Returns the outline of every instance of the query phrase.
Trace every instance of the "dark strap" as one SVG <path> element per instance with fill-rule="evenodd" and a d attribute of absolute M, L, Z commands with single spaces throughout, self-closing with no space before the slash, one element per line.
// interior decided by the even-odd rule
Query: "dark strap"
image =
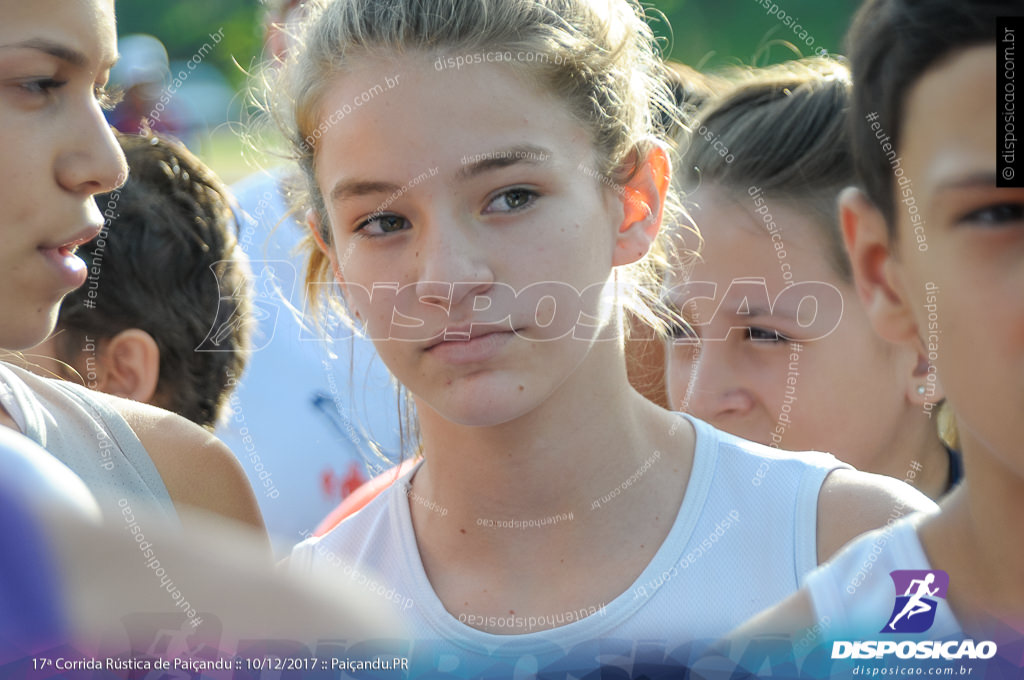
<path fill-rule="evenodd" d="M 964 474 L 962 454 L 956 450 L 946 446 L 949 457 L 949 481 L 946 489 L 946 493 L 952 490 L 963 478 Z"/>

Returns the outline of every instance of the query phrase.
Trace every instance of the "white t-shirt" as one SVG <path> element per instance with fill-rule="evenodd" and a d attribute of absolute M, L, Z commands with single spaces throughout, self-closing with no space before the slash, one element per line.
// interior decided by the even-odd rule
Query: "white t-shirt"
<path fill-rule="evenodd" d="M 349 578 L 381 596 L 382 605 L 398 607 L 412 638 L 403 653 L 413 658 L 412 667 L 439 669 L 453 677 L 512 677 L 514 673 L 534 674 L 540 669 L 586 669 L 606 664 L 625 668 L 635 675 L 642 668 L 689 663 L 700 647 L 688 644 L 696 640 L 711 641 L 798 589 L 805 574 L 817 566 L 816 528 L 818 495 L 823 480 L 834 469 L 847 466 L 826 453 L 788 453 L 729 435 L 695 418 L 683 414 L 697 430 L 694 463 L 684 498 L 668 537 L 631 587 L 598 610 L 552 614 L 556 627 L 523 634 L 501 635 L 478 631 L 446 610 L 433 590 L 422 566 L 410 517 L 408 488 L 415 469 L 325 536 L 304 541 L 292 552 L 291 569 L 301 574 L 316 569 L 341 568 L 341 578 Z M 585 576 L 566 572 L 552 578 L 577 579 Z M 608 512 L 611 508 L 580 508 L 579 512 Z"/>
<path fill-rule="evenodd" d="M 293 251 L 305 234 L 305 228 L 287 216 L 278 174 L 256 174 L 232 188 L 245 214 L 239 216 L 239 243 L 249 259 L 255 287 L 253 305 L 258 326 L 253 334 L 252 355 L 215 433 L 229 446 L 243 466 L 253 488 L 276 553 L 282 557 L 349 494 L 363 482 L 390 467 L 392 462 L 379 459 L 368 442 L 376 441 L 388 456 L 397 459 L 398 426 L 396 391 L 371 342 L 356 337 L 346 328 L 339 328 L 335 340 L 329 344 L 295 318 L 305 309 L 305 255 Z"/>

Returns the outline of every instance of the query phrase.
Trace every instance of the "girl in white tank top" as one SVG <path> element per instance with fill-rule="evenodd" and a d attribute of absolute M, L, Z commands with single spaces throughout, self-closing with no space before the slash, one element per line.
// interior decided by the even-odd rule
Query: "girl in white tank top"
<path fill-rule="evenodd" d="M 97 236 L 114 212 L 102 215 L 93 196 L 119 187 L 127 175 L 124 156 L 100 108 L 108 99 L 103 87 L 117 51 L 112 2 L 90 0 L 72 4 L 56 14 L 44 2 L 1 12 L 0 41 L 5 57 L 0 62 L 0 78 L 4 83 L 0 123 L 0 276 L 0 349 L 16 351 L 37 345 L 52 331 L 58 304 L 67 292 L 82 285 L 89 274 L 74 249 Z M 145 499 L 173 516 L 172 503 L 199 507 L 263 529 L 258 509 L 245 477 L 230 452 L 201 429 L 165 412 L 39 379 L 3 364 L 0 368 L 0 393 L 6 394 L 0 413 L 0 424 L 20 430 L 73 468 L 87 483 L 103 507 L 126 497 Z"/>
<path fill-rule="evenodd" d="M 412 399 L 425 462 L 324 538 L 298 546 L 295 569 L 337 568 L 337 579 L 354 579 L 406 613 L 418 640 L 446 640 L 439 648 L 424 641 L 425 660 L 470 659 L 454 673 L 504 675 L 493 663 L 536 672 L 536 664 L 569 657 L 583 669 L 597 664 L 601 639 L 637 641 L 653 635 L 659 655 L 681 640 L 718 634 L 759 606 L 796 588 L 803 573 L 855 533 L 881 524 L 894 503 L 927 508 L 930 503 L 908 488 L 842 469 L 830 457 L 777 454 L 651 404 L 628 386 L 621 337 L 621 305 L 635 290 L 624 283 L 652 266 L 661 222 L 673 204 L 668 156 L 649 113 L 652 102 L 672 111 L 650 30 L 626 1 L 460 0 L 428 12 L 420 2 L 396 0 L 382 13 L 376 0 L 313 3 L 303 46 L 271 88 L 280 123 L 305 174 L 313 282 L 341 285 L 345 305 Z"/>

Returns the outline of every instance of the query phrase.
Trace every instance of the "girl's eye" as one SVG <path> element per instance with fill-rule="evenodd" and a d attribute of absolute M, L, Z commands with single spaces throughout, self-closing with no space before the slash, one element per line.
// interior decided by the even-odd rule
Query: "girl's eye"
<path fill-rule="evenodd" d="M 94 95 L 101 108 L 108 111 L 113 110 L 123 99 L 123 90 L 118 87 L 111 87 L 104 85 L 94 85 Z"/>
<path fill-rule="evenodd" d="M 1024 222 L 1024 204 L 1005 203 L 986 207 L 971 213 L 962 218 L 962 222 L 993 226 L 1003 226 L 1015 223 Z"/>
<path fill-rule="evenodd" d="M 31 94 L 46 96 L 52 94 L 67 85 L 68 81 L 55 78 L 42 78 L 24 82 L 21 86 Z M 93 85 L 93 95 L 103 110 L 112 110 L 122 99 L 122 91 L 118 88 L 111 88 L 101 85 Z"/>
<path fill-rule="evenodd" d="M 522 188 L 515 188 L 503 192 L 494 198 L 489 204 L 484 212 L 514 212 L 523 208 L 529 205 L 539 196 L 536 192 Z"/>
<path fill-rule="evenodd" d="M 789 339 L 778 332 L 773 330 L 756 327 L 748 327 L 746 334 L 748 340 L 755 342 L 769 342 L 773 343 L 780 342 L 788 342 Z"/>
<path fill-rule="evenodd" d="M 53 78 L 39 78 L 41 79 L 32 80 L 22 83 L 22 88 L 32 94 L 47 95 L 59 89 L 68 83 L 66 80 L 60 80 Z"/>
<path fill-rule="evenodd" d="M 397 215 L 391 214 L 385 214 L 376 216 L 361 223 L 356 227 L 355 231 L 367 237 L 377 237 L 405 230 L 409 228 L 408 220 Z"/>

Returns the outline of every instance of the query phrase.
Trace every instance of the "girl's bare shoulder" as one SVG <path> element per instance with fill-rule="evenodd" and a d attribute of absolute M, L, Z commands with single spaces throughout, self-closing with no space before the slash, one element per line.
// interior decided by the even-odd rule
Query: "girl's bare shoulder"
<path fill-rule="evenodd" d="M 848 542 L 861 534 L 883 526 L 890 520 L 918 511 L 934 511 L 938 506 L 926 496 L 908 483 L 891 477 L 847 469 L 833 470 L 822 484 L 818 500 L 817 544 L 819 564 L 824 562 Z"/>
<path fill-rule="evenodd" d="M 175 505 L 188 505 L 248 524 L 263 531 L 264 526 L 253 491 L 239 462 L 228 447 L 207 430 L 178 415 L 156 407 L 110 395 L 97 393 L 96 397 L 104 401 L 122 416 L 138 437 L 158 470 Z"/>

